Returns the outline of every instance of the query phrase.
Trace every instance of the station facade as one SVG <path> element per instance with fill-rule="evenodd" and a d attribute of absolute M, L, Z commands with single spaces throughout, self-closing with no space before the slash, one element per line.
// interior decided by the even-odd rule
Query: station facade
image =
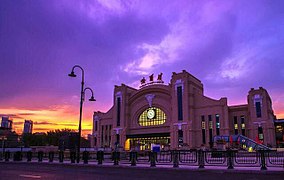
<path fill-rule="evenodd" d="M 94 148 L 107 147 L 111 148 L 120 147 L 126 150 L 136 149 L 143 150 L 150 150 L 153 144 L 159 144 L 162 148 L 175 149 L 183 147 L 194 148 L 199 148 L 204 146 L 208 148 L 214 147 L 214 137 L 240 134 L 251 139 L 256 139 L 267 145 L 275 146 L 275 133 L 274 120 L 275 118 L 272 107 L 272 102 L 267 90 L 261 87 L 257 89 L 251 88 L 247 96 L 247 104 L 232 106 L 228 106 L 227 98 L 221 98 L 217 100 L 204 96 L 203 85 L 201 81 L 183 69 L 180 73 L 173 73 L 169 84 L 165 85 L 160 74 L 156 82 L 151 75 L 149 84 L 142 78 L 140 89 L 136 89 L 123 84 L 114 88 L 113 105 L 108 112 L 104 113 L 100 112 L 94 112 L 93 119 L 93 126 Z"/>

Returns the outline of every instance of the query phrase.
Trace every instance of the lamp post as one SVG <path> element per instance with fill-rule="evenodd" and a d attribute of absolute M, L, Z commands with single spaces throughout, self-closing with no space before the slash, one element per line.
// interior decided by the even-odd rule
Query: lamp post
<path fill-rule="evenodd" d="M 71 77 L 76 77 L 76 74 L 74 73 L 74 69 L 77 68 L 81 69 L 82 74 L 81 89 L 80 106 L 80 111 L 79 122 L 78 133 L 78 137 L 77 154 L 77 163 L 79 163 L 80 159 L 80 146 L 81 130 L 82 113 L 82 110 L 83 104 L 85 97 L 85 92 L 86 90 L 90 90 L 92 94 L 91 99 L 90 97 L 89 101 L 97 101 L 94 98 L 92 89 L 88 87 L 86 88 L 84 88 L 84 71 L 82 67 L 78 65 L 74 65 L 70 74 L 67 75 Z"/>

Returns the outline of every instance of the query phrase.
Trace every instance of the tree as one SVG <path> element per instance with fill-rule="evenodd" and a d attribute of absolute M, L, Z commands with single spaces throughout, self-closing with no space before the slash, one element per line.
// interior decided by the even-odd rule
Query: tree
<path fill-rule="evenodd" d="M 47 145 L 46 140 L 46 134 L 44 133 L 36 133 L 32 134 L 28 133 L 26 133 L 22 135 L 22 140 L 24 144 L 25 147 L 36 146 L 43 146 Z"/>
<path fill-rule="evenodd" d="M 70 135 L 70 134 L 75 132 L 74 130 L 65 128 L 66 129 L 58 129 L 50 131 L 47 132 L 47 143 L 50 145 L 58 146 L 59 144 L 59 142 L 60 138 L 65 137 Z"/>
<path fill-rule="evenodd" d="M 64 128 L 66 129 L 58 129 L 49 131 L 46 133 L 23 134 L 23 142 L 25 146 L 25 147 L 36 146 L 44 146 L 49 145 L 58 146 L 62 148 L 63 149 L 72 149 L 76 147 L 77 146 L 78 138 L 78 134 L 75 130 Z M 85 138 L 81 137 L 81 147 L 89 147 L 90 143 Z"/>

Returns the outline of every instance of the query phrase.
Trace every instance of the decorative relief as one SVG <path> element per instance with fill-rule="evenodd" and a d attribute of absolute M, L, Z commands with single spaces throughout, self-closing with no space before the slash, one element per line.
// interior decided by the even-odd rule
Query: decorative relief
<path fill-rule="evenodd" d="M 261 95 L 257 94 L 255 94 L 253 98 L 252 98 L 254 102 L 253 105 L 254 103 L 254 108 L 256 103 L 256 102 L 260 102 L 260 103 L 262 107 L 262 101 L 263 97 Z"/>
<path fill-rule="evenodd" d="M 116 93 L 116 98 L 118 98 L 118 97 L 122 98 L 122 92 L 120 91 Z"/>
<path fill-rule="evenodd" d="M 177 91 L 177 87 L 182 87 L 182 92 L 184 92 L 184 81 L 181 80 L 181 79 L 177 79 L 179 80 L 176 80 L 175 85 L 175 91 Z"/>
<path fill-rule="evenodd" d="M 120 91 L 116 93 L 116 102 L 117 104 L 117 99 L 120 98 L 120 105 L 122 102 L 122 92 Z"/>
<path fill-rule="evenodd" d="M 182 125 L 186 125 L 188 123 L 184 122 L 180 122 L 178 123 L 177 123 L 172 124 L 178 127 L 178 130 L 182 130 Z"/>
<path fill-rule="evenodd" d="M 149 107 L 152 107 L 153 98 L 156 96 L 153 94 L 148 94 L 146 95 L 145 96 L 145 97 L 149 105 Z"/>
<path fill-rule="evenodd" d="M 121 134 L 122 128 L 113 128 L 113 129 L 115 132 L 115 134 Z"/>
<path fill-rule="evenodd" d="M 100 119 L 100 118 L 97 114 L 94 118 L 95 121 L 99 121 Z"/>

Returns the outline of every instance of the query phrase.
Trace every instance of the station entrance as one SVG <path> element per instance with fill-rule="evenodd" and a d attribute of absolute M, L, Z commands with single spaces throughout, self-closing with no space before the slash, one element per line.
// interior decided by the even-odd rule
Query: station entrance
<path fill-rule="evenodd" d="M 170 147 L 170 133 L 159 133 L 155 134 L 145 134 L 133 135 L 129 135 L 125 136 L 127 137 L 125 144 L 125 149 L 127 150 L 131 150 L 150 151 L 151 149 L 151 145 L 155 144 L 156 145 L 160 145 L 161 149 L 166 149 Z"/>

